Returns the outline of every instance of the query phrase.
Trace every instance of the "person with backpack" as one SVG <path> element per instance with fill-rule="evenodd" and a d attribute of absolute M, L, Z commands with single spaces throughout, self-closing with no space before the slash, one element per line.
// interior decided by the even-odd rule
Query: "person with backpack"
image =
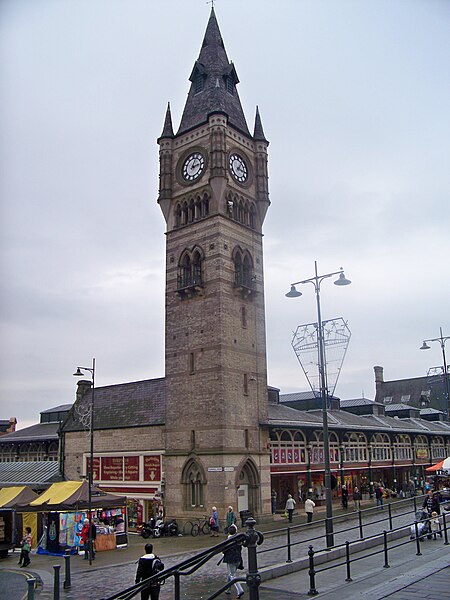
<path fill-rule="evenodd" d="M 242 550 L 241 544 L 238 543 L 224 550 L 223 562 L 227 565 L 227 578 L 229 582 L 233 581 L 235 578 L 237 569 L 243 569 Z M 244 595 L 244 590 L 239 582 L 235 582 L 236 598 L 239 599 Z M 237 534 L 237 528 L 235 524 L 231 524 L 228 530 L 228 540 Z M 228 589 L 225 593 L 229 595 L 232 592 Z"/>
<path fill-rule="evenodd" d="M 153 553 L 153 545 L 149 543 L 145 545 L 145 554 L 139 559 L 136 573 L 135 582 L 136 584 L 149 578 L 164 570 L 164 565 L 159 557 Z M 160 582 L 155 582 L 141 592 L 141 600 L 158 600 L 160 592 L 161 584 Z"/>

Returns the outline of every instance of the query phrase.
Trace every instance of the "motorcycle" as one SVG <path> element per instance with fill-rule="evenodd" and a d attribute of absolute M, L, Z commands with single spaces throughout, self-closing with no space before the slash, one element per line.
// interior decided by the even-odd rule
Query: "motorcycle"
<path fill-rule="evenodd" d="M 156 518 L 152 517 L 148 523 L 142 524 L 140 533 L 143 538 L 146 539 L 150 537 L 158 538 L 164 536 L 174 536 L 179 535 L 179 529 L 176 520 L 174 519 L 166 523 L 164 521 L 162 518 Z"/>

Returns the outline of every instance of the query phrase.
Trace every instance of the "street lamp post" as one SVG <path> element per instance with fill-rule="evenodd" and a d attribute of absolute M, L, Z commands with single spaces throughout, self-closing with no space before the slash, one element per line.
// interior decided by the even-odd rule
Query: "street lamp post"
<path fill-rule="evenodd" d="M 316 297 L 318 328 L 318 363 L 322 404 L 323 426 L 325 490 L 326 496 L 326 516 L 325 527 L 327 548 L 331 548 L 334 544 L 333 523 L 332 519 L 333 515 L 331 481 L 330 456 L 327 407 L 328 403 L 327 370 L 326 365 L 324 336 L 320 300 L 320 287 L 323 280 L 338 274 L 339 278 L 334 283 L 339 286 L 348 285 L 352 282 L 345 277 L 342 267 L 339 271 L 321 275 L 318 274 L 317 261 L 315 261 L 315 273 L 314 277 L 291 284 L 291 288 L 285 297 L 292 298 L 298 297 L 303 294 L 297 290 L 295 286 L 310 283 L 314 286 Z"/>
<path fill-rule="evenodd" d="M 92 360 L 92 367 L 77 367 L 76 371 L 73 375 L 77 377 L 84 376 L 84 371 L 91 373 L 92 380 L 89 427 L 89 436 L 90 444 L 89 459 L 88 482 L 88 513 L 89 525 L 88 544 L 89 564 L 92 565 L 93 553 L 92 520 L 92 494 L 94 467 L 94 409 L 95 387 L 95 357 Z"/>
<path fill-rule="evenodd" d="M 424 340 L 422 345 L 420 349 L 425 350 L 431 349 L 427 342 L 439 342 L 441 348 L 443 360 L 443 373 L 445 389 L 446 397 L 446 407 L 447 419 L 450 420 L 450 394 L 449 375 L 447 363 L 446 361 L 445 346 L 446 341 L 450 339 L 450 336 L 443 336 L 442 327 L 440 327 L 440 336 L 436 338 Z"/>

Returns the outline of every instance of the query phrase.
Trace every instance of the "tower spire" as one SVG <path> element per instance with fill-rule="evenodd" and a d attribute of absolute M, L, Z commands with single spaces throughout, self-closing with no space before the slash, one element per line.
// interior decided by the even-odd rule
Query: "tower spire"
<path fill-rule="evenodd" d="M 170 102 L 168 102 L 163 129 L 162 133 L 159 139 L 164 138 L 173 138 L 174 136 L 171 114 L 170 106 Z"/>
<path fill-rule="evenodd" d="M 261 120 L 258 105 L 256 108 L 255 122 L 254 127 L 254 132 L 253 136 L 256 141 L 262 141 L 267 142 L 267 140 L 264 133 Z"/>
<path fill-rule="evenodd" d="M 250 135 L 244 114 L 236 87 L 239 81 L 235 67 L 228 59 L 213 7 L 211 12 L 198 58 L 189 77 L 191 84 L 177 136 L 207 121 L 210 114 L 217 112 L 227 115 L 229 124 L 246 134 Z"/>

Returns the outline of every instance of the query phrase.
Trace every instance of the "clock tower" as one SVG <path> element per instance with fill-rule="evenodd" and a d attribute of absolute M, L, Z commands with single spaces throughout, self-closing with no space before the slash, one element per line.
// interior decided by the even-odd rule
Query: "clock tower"
<path fill-rule="evenodd" d="M 249 131 L 237 90 L 239 81 L 235 67 L 228 59 L 213 8 L 199 55 L 189 78 L 191 84 L 178 131 L 174 133 L 169 105 L 160 139 L 160 184 L 158 201 L 166 222 L 165 363 L 166 397 L 164 474 L 166 512 L 168 516 L 204 515 L 217 505 L 220 518 L 224 518 L 227 505 L 232 505 L 235 511 L 247 509 L 256 515 L 270 514 L 270 474 L 267 419 L 268 408 L 265 327 L 262 227 L 269 204 L 267 158 L 268 145 L 257 108 L 253 134 Z"/>

